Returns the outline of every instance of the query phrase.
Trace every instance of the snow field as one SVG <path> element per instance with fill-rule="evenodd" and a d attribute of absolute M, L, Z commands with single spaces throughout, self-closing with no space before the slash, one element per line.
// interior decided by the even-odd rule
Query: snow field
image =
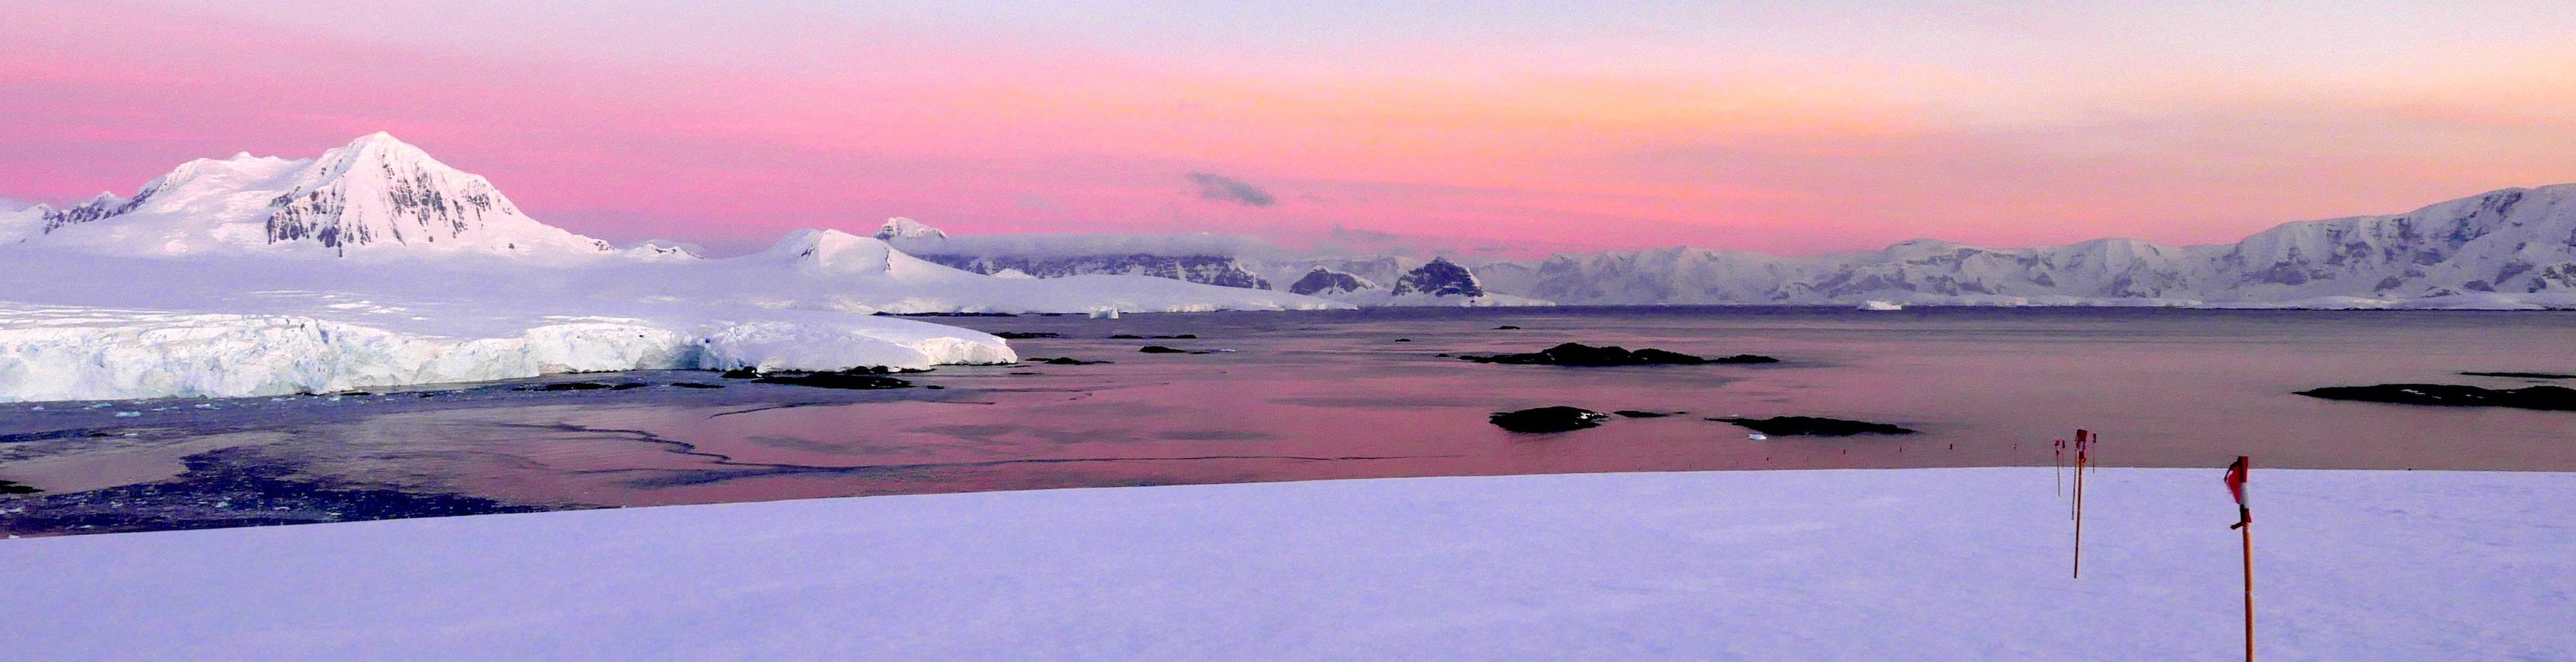
<path fill-rule="evenodd" d="M 294 658 L 1383 659 L 2228 659 L 2240 653 L 2237 535 L 2218 470 L 2100 470 L 2087 488 L 2085 577 L 2068 579 L 2068 515 L 2045 467 L 1564 475 L 1369 480 L 875 497 L 0 541 L 0 613 L 10 613 L 9 649 L 32 658 Z M 2562 659 L 2576 644 L 2575 474 L 2256 470 L 2254 481 L 2261 645 L 2267 659 Z"/>

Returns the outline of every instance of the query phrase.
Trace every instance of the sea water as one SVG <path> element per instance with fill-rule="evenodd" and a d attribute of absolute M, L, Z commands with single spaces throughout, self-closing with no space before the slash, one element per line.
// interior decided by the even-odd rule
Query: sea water
<path fill-rule="evenodd" d="M 339 519 L 500 510 L 654 505 L 836 496 L 1259 481 L 1530 473 L 2043 465 L 2072 462 L 2053 442 L 2084 428 L 2102 435 L 2091 460 L 2101 465 L 2219 467 L 2244 454 L 2260 467 L 2576 471 L 2576 413 L 2337 402 L 2294 395 L 2310 387 L 2420 382 L 2508 387 L 2573 381 L 2468 376 L 2460 372 L 2576 372 L 2576 312 L 2242 311 L 2102 308 L 1920 308 L 1883 312 L 1814 308 L 1543 308 L 1044 316 L 937 319 L 987 331 L 1059 334 L 1011 342 L 1023 357 L 1069 357 L 1101 364 L 949 367 L 902 377 L 926 388 L 857 392 L 747 383 L 701 372 L 556 377 L 653 385 L 624 391 L 517 392 L 500 385 L 357 396 L 220 401 L 215 408 L 133 402 L 108 409 L 12 407 L 0 420 L 0 477 L 51 491 L 0 502 L 0 531 L 46 533 L 290 522 L 315 510 Z M 1780 358 L 1779 364 L 1587 368 L 1469 363 L 1456 355 L 1536 351 L 1561 342 Z M 1552 405 L 1669 414 L 1558 434 L 1512 434 L 1486 421 L 1493 412 Z M 1748 430 L 1707 418 L 1792 415 L 1897 424 L 1917 434 L 1754 439 Z M 303 501 L 280 498 L 266 521 L 207 503 L 248 503 L 277 486 L 321 486 Z M 138 490 L 154 484 L 212 485 L 206 490 Z M 679 381 L 722 384 L 724 389 L 674 389 Z M 1150 344 L 1184 352 L 1141 353 Z"/>

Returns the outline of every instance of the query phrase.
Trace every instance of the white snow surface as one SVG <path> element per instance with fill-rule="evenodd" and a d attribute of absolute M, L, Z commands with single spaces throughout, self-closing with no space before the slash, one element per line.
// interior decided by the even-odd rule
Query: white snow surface
<path fill-rule="evenodd" d="M 1217 287 L 1141 276 L 1088 276 L 1039 280 L 982 276 L 914 259 L 869 238 L 831 231 L 800 231 L 763 253 L 728 259 L 609 257 L 553 267 L 510 256 L 453 256 L 424 260 L 219 255 L 126 257 L 22 247 L 0 248 L 0 339 L 0 401 L 252 396 L 529 377 L 547 373 L 672 368 L 837 370 L 861 366 L 920 368 L 941 364 L 1008 363 L 1017 357 L 1002 340 L 982 332 L 871 313 L 990 312 L 1180 311 L 1343 307 L 1348 305 L 1276 292 Z"/>
<path fill-rule="evenodd" d="M 625 250 L 528 219 L 483 178 L 448 168 L 414 147 L 379 132 L 307 161 L 248 156 L 190 161 L 126 198 L 108 194 L 65 210 L 40 205 L 0 214 L 0 401 L 251 396 L 528 377 L 557 372 L 740 367 L 815 370 L 1015 361 L 1009 346 L 989 334 L 873 313 L 1275 310 L 1350 307 L 1321 299 L 1136 276 L 1086 276 L 1043 280 L 983 276 L 915 259 L 876 239 L 827 230 L 798 230 L 761 254 L 705 260 L 684 246 L 660 241 Z"/>
<path fill-rule="evenodd" d="M 32 659 L 1927 659 L 2227 660 L 2242 652 L 2236 513 L 2214 470 L 2102 469 L 2088 482 L 2083 578 L 2068 577 L 2070 521 L 2045 467 L 1616 474 L 1370 480 L 849 498 L 0 541 L 0 598 L 12 656 Z M 2256 470 L 2254 482 L 2259 647 L 2267 660 L 2561 659 L 2576 646 L 2576 526 L 2576 474 Z"/>

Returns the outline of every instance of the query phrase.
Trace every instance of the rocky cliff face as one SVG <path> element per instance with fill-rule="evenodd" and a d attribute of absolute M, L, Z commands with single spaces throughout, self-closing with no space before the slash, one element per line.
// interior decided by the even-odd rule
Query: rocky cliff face
<path fill-rule="evenodd" d="M 1399 278 L 1391 290 L 1391 294 L 1399 296 L 1418 292 L 1432 295 L 1436 297 L 1457 296 L 1470 298 L 1483 296 L 1485 292 L 1475 276 L 1467 269 L 1441 258 L 1435 259 Z"/>
<path fill-rule="evenodd" d="M 1290 286 L 1290 293 L 1305 295 L 1326 295 L 1355 292 L 1376 288 L 1375 284 L 1351 274 L 1331 270 L 1317 266 Z"/>

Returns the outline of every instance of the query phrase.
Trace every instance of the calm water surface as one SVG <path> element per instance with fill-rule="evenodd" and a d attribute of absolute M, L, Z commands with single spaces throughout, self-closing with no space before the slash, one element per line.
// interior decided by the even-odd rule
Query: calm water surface
<path fill-rule="evenodd" d="M 2099 460 L 2121 466 L 2219 466 L 2241 453 L 2268 467 L 2576 471 L 2576 413 L 2323 402 L 2290 393 L 2319 386 L 2421 381 L 2507 387 L 2549 382 L 2460 376 L 2461 371 L 2576 372 L 2576 313 L 1939 309 L 1884 313 L 1807 309 L 1570 309 L 1141 314 L 1118 320 L 1036 316 L 942 320 L 986 331 L 1057 332 L 1065 338 L 1012 341 L 1023 356 L 1111 361 L 1108 365 L 951 367 L 909 378 L 946 389 L 848 392 L 730 382 L 702 372 L 575 376 L 656 385 L 622 392 L 517 393 L 500 386 L 329 398 L 166 403 L 86 409 L 87 402 L 8 406 L 0 422 L 0 477 L 50 491 L 0 500 L 0 530 L 36 534 L 546 508 L 649 505 L 876 494 L 1431 475 L 1796 468 L 2051 465 L 2051 442 L 2085 426 L 2106 436 Z M 1533 351 L 1568 340 L 1704 354 L 1759 353 L 1784 359 L 1777 365 L 1584 368 L 1474 364 L 1436 354 Z M 1490 412 L 1549 405 L 1685 413 L 1554 435 L 1513 435 L 1485 422 Z M 1902 424 L 1920 435 L 1749 440 L 1745 430 L 1704 417 L 1810 415 Z M 725 390 L 674 389 L 673 381 L 724 382 Z M 1113 340 L 1112 335 L 1198 335 L 1197 339 Z M 1142 354 L 1147 343 L 1211 354 Z M 310 488 L 321 492 L 304 500 L 259 495 Z M 246 507 L 281 513 L 272 521 L 242 515 Z"/>

